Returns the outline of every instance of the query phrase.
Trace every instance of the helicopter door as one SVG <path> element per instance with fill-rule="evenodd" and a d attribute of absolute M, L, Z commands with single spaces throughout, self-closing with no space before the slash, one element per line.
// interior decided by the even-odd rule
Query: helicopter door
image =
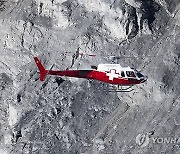
<path fill-rule="evenodd" d="M 133 81 L 135 82 L 137 79 L 134 72 L 132 71 L 126 71 L 126 73 L 128 80 Z"/>
<path fill-rule="evenodd" d="M 133 71 L 126 71 L 126 74 L 128 78 L 136 78 L 136 77 Z"/>
<path fill-rule="evenodd" d="M 125 77 L 125 75 L 124 71 L 121 71 L 121 77 Z"/>

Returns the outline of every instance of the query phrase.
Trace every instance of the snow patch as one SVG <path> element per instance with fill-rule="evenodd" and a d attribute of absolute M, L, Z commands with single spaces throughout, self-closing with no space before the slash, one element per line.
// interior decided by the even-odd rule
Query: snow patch
<path fill-rule="evenodd" d="M 55 23 L 55 27 L 59 28 L 64 29 L 67 27 L 68 27 L 69 23 L 70 24 L 67 18 L 64 16 L 63 15 L 60 11 L 56 11 L 55 13 L 54 11 Z"/>
<path fill-rule="evenodd" d="M 2 149 L 0 149 L 0 154 L 8 154 L 7 151 L 6 151 Z"/>
<path fill-rule="evenodd" d="M 105 149 L 104 141 L 100 138 L 96 138 L 98 139 L 95 139 L 94 143 L 95 143 L 96 148 L 100 151 Z"/>
<path fill-rule="evenodd" d="M 81 5 L 83 4 L 89 11 L 94 12 L 92 11 L 96 12 L 100 12 L 98 13 L 102 16 L 107 16 L 109 18 L 117 18 L 117 17 L 121 18 L 122 16 L 122 9 L 121 11 L 118 7 L 116 10 L 109 7 L 109 4 L 101 1 L 102 0 L 83 0 L 85 1 L 78 0 Z"/>
<path fill-rule="evenodd" d="M 161 91 L 157 88 L 154 88 L 154 90 L 152 94 L 152 98 L 153 98 L 155 102 L 159 102 L 163 101 L 164 96 L 165 97 Z"/>
<path fill-rule="evenodd" d="M 12 136 L 12 134 L 11 136 L 8 132 L 8 134 L 5 134 L 4 137 L 4 143 L 7 144 L 11 144 L 12 142 L 11 143 Z"/>
<path fill-rule="evenodd" d="M 15 79 L 17 75 L 21 72 L 21 68 L 22 66 L 27 64 L 27 63 L 31 62 L 32 58 L 31 60 L 30 57 L 27 55 L 20 55 L 16 54 L 15 56 L 12 52 L 13 51 L 8 51 L 7 50 L 6 55 L 2 55 L 1 59 L 0 57 L 1 64 L 0 62 L 0 67 L 2 64 L 2 70 L 0 71 L 5 72 L 12 75 L 14 79 Z"/>
<path fill-rule="evenodd" d="M 14 125 L 15 123 L 16 125 L 17 119 L 17 109 L 16 111 L 15 107 L 13 107 L 10 103 L 9 106 L 9 115 L 8 122 L 9 120 L 9 124 L 12 128 Z"/>
<path fill-rule="evenodd" d="M 120 39 L 126 38 L 126 35 L 124 30 L 122 29 L 124 29 L 122 24 L 119 24 L 119 22 L 115 22 L 114 20 L 105 18 L 104 22 L 107 27 L 110 31 L 111 33 L 109 34 L 113 37 Z"/>
<path fill-rule="evenodd" d="M 104 17 L 104 22 L 107 27 L 110 31 L 111 32 L 111 36 L 116 38 L 123 39 L 127 36 L 123 30 L 123 24 L 120 24 L 120 20 L 123 18 L 123 14 L 121 9 L 117 8 L 116 9 L 110 8 L 108 3 L 103 2 L 100 0 L 86 0 L 82 1 L 78 0 L 80 4 L 83 4 L 89 11 L 94 12 L 98 12 L 100 15 Z M 116 20 L 117 19 L 119 20 Z"/>
<path fill-rule="evenodd" d="M 152 34 L 151 30 L 149 29 L 148 22 L 147 20 L 144 20 L 143 25 L 142 33 L 144 34 L 148 34 L 148 35 Z"/>
<path fill-rule="evenodd" d="M 136 0 L 125 0 L 125 2 L 132 6 L 136 8 L 140 8 L 141 6 L 141 2 L 137 2 Z"/>
<path fill-rule="evenodd" d="M 41 15 L 44 16 L 48 16 L 53 17 L 53 22 L 54 20 L 55 27 L 63 29 L 65 29 L 70 23 L 66 17 L 65 17 L 61 11 L 62 9 L 60 4 L 66 1 L 67 0 L 54 1 L 52 5 L 52 1 L 48 0 L 38 0 L 37 2 L 39 7 L 41 2 L 43 4 L 42 11 L 42 12 L 40 11 L 40 7 L 38 11 L 39 13 L 41 12 Z"/>

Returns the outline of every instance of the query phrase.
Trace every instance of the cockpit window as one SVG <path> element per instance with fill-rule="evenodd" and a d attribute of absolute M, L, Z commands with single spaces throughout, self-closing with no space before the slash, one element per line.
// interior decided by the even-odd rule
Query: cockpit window
<path fill-rule="evenodd" d="M 138 78 L 142 78 L 144 76 L 139 72 L 135 73 L 137 74 Z"/>
<path fill-rule="evenodd" d="M 126 71 L 127 78 L 128 77 L 136 77 L 133 71 Z"/>
<path fill-rule="evenodd" d="M 125 77 L 124 71 L 121 71 L 121 77 Z"/>

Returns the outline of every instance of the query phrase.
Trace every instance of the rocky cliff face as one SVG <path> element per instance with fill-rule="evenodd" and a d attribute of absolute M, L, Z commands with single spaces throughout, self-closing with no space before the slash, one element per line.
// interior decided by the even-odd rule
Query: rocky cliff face
<path fill-rule="evenodd" d="M 179 153 L 179 144 L 178 140 L 171 143 L 164 142 L 165 138 L 177 139 L 180 137 L 179 132 L 180 119 L 179 115 L 180 89 L 180 36 L 180 10 L 179 1 L 161 0 L 82 0 L 9 0 L 11 1 L 0 1 L 0 108 L 1 112 L 0 117 L 0 138 L 1 142 L 0 149 L 0 153 L 4 154 L 11 153 L 40 153 L 47 154 L 51 153 L 72 154 L 77 153 L 86 154 L 105 153 L 109 154 L 126 153 Z M 100 63 L 112 63 L 112 59 L 108 59 L 107 56 L 129 56 L 140 57 L 129 59 L 118 58 L 113 61 L 119 63 L 124 66 L 128 65 L 139 69 L 148 76 L 148 81 L 144 84 L 136 86 L 134 91 L 130 93 L 109 93 L 103 91 L 103 83 L 95 81 L 89 81 L 81 79 L 75 79 L 55 77 L 47 77 L 44 82 L 39 82 L 38 77 L 37 70 L 32 57 L 38 55 L 46 68 L 50 68 L 52 64 L 55 64 L 55 69 L 87 68 L 91 65 L 97 65 Z M 96 54 L 96 58 L 78 57 L 74 56 L 77 51 L 83 52 L 89 54 Z"/>

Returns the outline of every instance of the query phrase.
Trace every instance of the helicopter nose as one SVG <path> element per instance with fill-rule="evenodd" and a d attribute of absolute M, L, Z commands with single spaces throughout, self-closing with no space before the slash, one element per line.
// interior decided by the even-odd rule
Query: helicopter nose
<path fill-rule="evenodd" d="M 149 77 L 145 76 L 144 77 L 141 82 L 142 83 L 146 82 L 148 78 Z"/>

